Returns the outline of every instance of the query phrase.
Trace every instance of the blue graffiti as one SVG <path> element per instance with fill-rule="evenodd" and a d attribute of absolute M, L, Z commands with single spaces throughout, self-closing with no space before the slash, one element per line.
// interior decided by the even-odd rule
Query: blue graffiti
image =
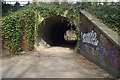
<path fill-rule="evenodd" d="M 102 47 L 98 49 L 99 55 L 103 57 L 106 56 L 107 52 L 108 51 L 106 51 L 104 46 L 100 46 Z"/>
<path fill-rule="evenodd" d="M 108 53 L 108 57 L 111 59 L 111 63 L 114 64 L 118 64 L 118 57 L 116 53 L 117 52 L 113 50 L 115 50 L 115 46 L 114 48 L 113 44 L 110 44 L 110 47 Z"/>

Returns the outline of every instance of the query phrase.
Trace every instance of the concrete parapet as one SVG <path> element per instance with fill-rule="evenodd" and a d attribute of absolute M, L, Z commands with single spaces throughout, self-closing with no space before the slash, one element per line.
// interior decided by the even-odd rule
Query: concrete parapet
<path fill-rule="evenodd" d="M 118 34 L 109 28 L 108 27 L 107 25 L 103 24 L 100 20 L 93 16 L 89 13 L 86 11 L 80 11 L 80 17 L 81 21 L 80 28 L 80 49 L 82 50 L 80 50 L 82 54 L 97 64 L 103 68 L 107 71 L 114 75 L 115 77 L 119 77 L 120 75 L 120 47 L 119 38 L 120 38 Z"/>

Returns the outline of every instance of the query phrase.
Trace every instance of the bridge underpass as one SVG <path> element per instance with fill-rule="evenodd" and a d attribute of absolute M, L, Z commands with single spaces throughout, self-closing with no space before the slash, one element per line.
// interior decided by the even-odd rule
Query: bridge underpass
<path fill-rule="evenodd" d="M 46 19 L 41 23 L 40 24 L 38 30 L 38 39 L 37 37 L 38 46 L 42 46 L 38 44 L 41 43 L 41 42 L 43 39 L 46 43 L 47 44 L 51 46 L 64 46 L 69 47 L 67 46 L 75 47 L 77 39 L 75 34 L 76 26 L 74 24 L 70 24 L 70 23 L 66 17 L 61 16 L 57 15 L 59 16 L 53 16 L 49 17 Z M 72 30 L 75 32 L 73 33 L 68 33 L 68 35 L 65 35 L 65 34 L 69 29 L 70 31 Z M 70 38 L 70 39 L 65 39 L 65 37 Z M 71 40 L 71 38 L 75 38 L 73 39 Z"/>
<path fill-rule="evenodd" d="M 67 18 L 60 16 L 51 16 L 43 21 L 39 26 L 40 26 L 38 30 L 38 35 L 37 40 L 38 46 L 42 46 L 41 43 L 43 41 L 47 44 L 51 46 L 49 47 L 43 47 L 45 48 L 37 47 L 39 48 L 35 51 L 31 52 L 25 52 L 30 54 L 20 56 L 18 57 L 13 57 L 8 60 L 6 59 L 3 60 L 3 77 L 10 77 L 23 78 L 27 77 L 28 78 L 101 78 L 106 77 L 104 78 L 110 77 L 108 78 L 114 77 L 108 73 L 86 58 L 84 57 L 80 54 L 76 54 L 73 50 L 74 49 L 70 49 L 68 45 L 74 44 L 75 46 L 76 44 L 76 40 L 75 40 L 71 43 L 68 39 L 68 41 L 65 40 L 64 35 L 66 31 L 71 29 L 71 27 L 74 31 L 76 29 L 74 25 L 68 25 L 69 23 L 69 21 L 67 21 Z M 100 58 L 98 57 L 100 56 L 96 57 L 98 55 L 91 55 L 94 53 L 90 54 L 88 56 L 96 60 Z M 84 26 L 82 30 L 87 30 Z M 62 45 L 66 45 L 68 47 L 62 47 Z M 87 25 L 88 27 L 90 23 L 88 21 Z M 87 52 L 90 49 L 86 49 Z M 92 50 L 88 52 L 89 53 L 91 53 Z M 81 54 L 85 55 L 88 53 L 83 54 L 83 53 Z M 11 63 L 12 61 L 12 64 L 8 64 Z M 84 43 L 81 44 L 84 45 Z M 84 48 L 83 51 L 85 51 Z M 85 32 L 87 31 L 82 31 Z M 100 59 L 102 59 L 101 57 Z M 91 28 L 91 25 L 90 26 Z M 86 48 L 86 45 L 85 46 Z M 107 60 L 106 61 L 107 63 Z M 11 70 L 8 70 L 9 69 Z"/>
<path fill-rule="evenodd" d="M 35 51 L 29 52 L 25 52 L 27 53 L 20 56 L 18 56 L 12 57 L 8 59 L 3 59 L 3 72 L 2 76 L 5 78 L 101 78 L 114 77 L 99 67 L 95 64 L 91 62 L 80 54 L 75 53 L 73 49 L 72 50 L 71 47 L 74 48 L 76 44 L 76 39 L 73 40 L 65 39 L 65 35 L 66 31 L 71 30 L 71 28 L 74 30 L 77 28 L 73 25 L 68 25 L 69 23 L 67 19 L 67 18 L 60 16 L 52 16 L 46 19 L 39 25 L 38 34 L 38 49 Z M 44 47 L 42 48 L 43 45 L 40 44 L 42 39 L 43 40 L 47 43 L 46 44 L 50 45 L 50 47 Z"/>

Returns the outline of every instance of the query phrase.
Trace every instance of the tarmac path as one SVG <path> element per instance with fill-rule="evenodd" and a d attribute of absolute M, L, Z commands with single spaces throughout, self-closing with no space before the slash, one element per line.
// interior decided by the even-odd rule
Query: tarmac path
<path fill-rule="evenodd" d="M 38 48 L 36 51 L 26 52 L 26 54 L 21 55 L 8 58 L 3 58 L 2 61 L 2 65 L 0 63 L 0 67 L 2 66 L 2 77 L 5 78 L 108 78 L 106 77 L 110 78 L 113 76 L 111 75 L 99 67 L 95 64 L 91 62 L 80 54 L 74 52 L 72 49 L 63 47 L 51 47 L 47 48 L 39 47 Z"/>

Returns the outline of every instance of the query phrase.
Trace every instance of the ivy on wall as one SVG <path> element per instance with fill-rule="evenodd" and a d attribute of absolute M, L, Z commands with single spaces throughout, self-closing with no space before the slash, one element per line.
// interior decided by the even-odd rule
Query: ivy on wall
<path fill-rule="evenodd" d="M 119 13 L 120 12 L 119 7 L 119 3 L 115 3 L 107 5 L 103 5 L 96 3 L 79 3 L 73 4 L 63 3 L 59 4 L 56 2 L 57 3 L 52 2 L 54 3 L 33 3 L 24 7 L 20 9 L 15 12 L 12 12 L 10 13 L 6 16 L 1 19 L 3 19 L 2 24 L 2 31 L 3 43 L 4 47 L 8 49 L 11 53 L 19 54 L 19 53 L 22 49 L 21 43 L 25 40 L 28 44 L 27 45 L 27 49 L 30 50 L 34 49 L 34 45 L 36 44 L 36 40 L 38 25 L 45 19 L 53 15 L 60 15 L 68 18 L 70 24 L 67 25 L 75 24 L 76 28 L 77 40 L 78 40 L 77 45 L 77 49 L 79 49 L 80 45 L 78 44 L 80 44 L 79 40 L 81 39 L 79 38 L 80 32 L 79 28 L 80 18 L 80 14 L 79 16 L 80 9 L 84 9 L 88 11 L 93 14 L 94 14 L 104 22 L 109 25 L 111 26 L 111 28 L 119 33 Z M 116 4 L 118 5 L 113 5 Z"/>
<path fill-rule="evenodd" d="M 9 53 L 18 54 L 22 50 L 21 43 L 23 40 L 27 40 L 28 46 L 27 44 L 27 49 L 30 50 L 34 49 L 34 45 L 36 42 L 37 29 L 39 24 L 39 21 L 43 21 L 40 19 L 44 19 L 47 18 L 52 15 L 59 15 L 67 17 L 71 24 L 75 23 L 73 24 L 77 25 L 79 23 L 78 18 L 79 18 L 79 14 L 77 9 L 74 9 L 73 5 L 68 5 L 71 7 L 64 7 L 58 4 L 52 3 L 49 4 L 45 3 L 34 3 L 32 4 L 27 6 L 15 12 L 13 12 L 10 14 L 4 17 L 3 16 L 2 29 L 3 29 L 2 32 L 3 35 L 2 36 L 4 41 L 3 42 L 3 43 L 5 47 L 6 48 L 11 52 Z M 64 4 L 62 5 L 66 5 L 68 4 Z M 25 29 L 25 33 L 24 31 L 23 29 Z"/>

